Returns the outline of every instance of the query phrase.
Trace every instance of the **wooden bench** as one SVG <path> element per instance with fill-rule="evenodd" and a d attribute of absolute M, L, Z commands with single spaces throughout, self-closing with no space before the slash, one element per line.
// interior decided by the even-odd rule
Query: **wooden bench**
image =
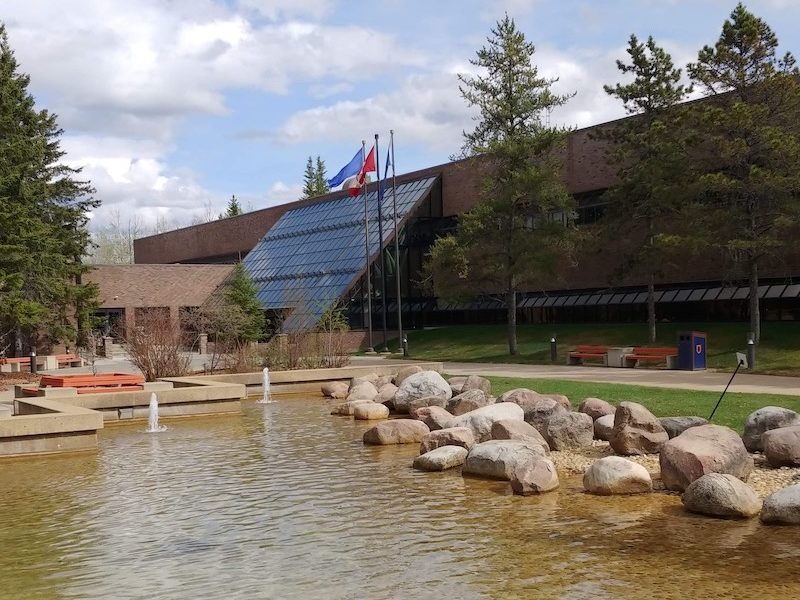
<path fill-rule="evenodd" d="M 646 362 L 657 363 L 664 362 L 668 368 L 674 368 L 678 355 L 678 351 L 677 347 L 635 347 L 632 353 L 624 355 L 623 360 L 624 367 L 636 368 L 640 362 Z"/>
<path fill-rule="evenodd" d="M 70 353 L 65 354 L 61 354 L 55 355 L 56 360 L 59 368 L 70 367 L 80 367 L 84 366 L 84 362 L 82 358 Z"/>
<path fill-rule="evenodd" d="M 569 353 L 568 364 L 573 365 L 582 365 L 584 360 L 601 360 L 605 366 L 607 363 L 607 358 L 608 346 L 598 345 L 577 345 L 574 350 Z"/>
<path fill-rule="evenodd" d="M 106 373 L 95 375 L 88 374 L 82 375 L 43 375 L 40 380 L 40 387 L 70 387 L 77 388 L 79 394 L 138 391 L 143 391 L 144 377 L 140 375 L 115 373 Z"/>

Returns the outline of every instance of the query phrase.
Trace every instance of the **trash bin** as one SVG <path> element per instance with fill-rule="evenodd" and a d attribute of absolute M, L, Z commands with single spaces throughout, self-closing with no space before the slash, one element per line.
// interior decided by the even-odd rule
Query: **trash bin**
<path fill-rule="evenodd" d="M 706 369 L 706 360 L 707 334 L 704 332 L 691 331 L 678 333 L 678 369 L 683 370 L 702 370 Z"/>

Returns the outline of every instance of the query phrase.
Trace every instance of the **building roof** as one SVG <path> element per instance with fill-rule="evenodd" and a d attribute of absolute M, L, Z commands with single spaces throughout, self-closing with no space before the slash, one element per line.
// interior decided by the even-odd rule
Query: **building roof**
<path fill-rule="evenodd" d="M 101 308 L 151 307 L 166 306 L 201 306 L 225 280 L 233 269 L 233 265 L 137 264 L 132 265 L 96 265 L 84 279 L 98 284 Z"/>

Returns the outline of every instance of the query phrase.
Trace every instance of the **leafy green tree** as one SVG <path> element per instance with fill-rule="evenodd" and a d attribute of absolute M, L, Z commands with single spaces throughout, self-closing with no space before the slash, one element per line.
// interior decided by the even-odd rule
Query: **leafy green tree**
<path fill-rule="evenodd" d="M 64 154 L 60 147 L 61 130 L 53 113 L 36 108 L 33 96 L 28 91 L 30 77 L 18 72 L 18 63 L 9 44 L 5 26 L 0 23 L 0 321 L 3 333 L 13 344 L 16 354 L 22 353 L 26 346 L 75 339 L 96 303 L 96 288 L 81 282 L 81 277 L 89 269 L 81 263 L 91 244 L 87 227 L 89 211 L 100 204 L 92 196 L 94 191 L 89 182 L 79 180 L 80 169 L 71 168 L 60 162 Z"/>
<path fill-rule="evenodd" d="M 767 257 L 778 255 L 794 243 L 792 232 L 800 221 L 800 128 L 797 116 L 800 105 L 800 73 L 790 52 L 778 57 L 778 39 L 767 23 L 750 12 L 740 2 L 723 25 L 721 34 L 714 46 L 705 46 L 687 69 L 691 78 L 711 99 L 695 105 L 697 137 L 692 158 L 700 173 L 696 180 L 696 192 L 703 210 L 704 230 L 714 233 L 708 240 L 711 245 L 721 249 L 746 268 L 749 281 L 749 308 L 752 332 L 756 341 L 760 340 L 759 267 Z"/>
<path fill-rule="evenodd" d="M 426 263 L 437 296 L 499 294 L 505 304 L 507 312 L 509 354 L 517 354 L 516 319 L 517 293 L 556 275 L 560 264 L 571 255 L 574 243 L 571 225 L 575 204 L 561 182 L 559 161 L 556 153 L 565 137 L 566 129 L 546 126 L 543 118 L 551 109 L 563 105 L 572 95 L 556 95 L 550 88 L 556 80 L 541 77 L 532 61 L 536 49 L 516 27 L 515 22 L 506 15 L 492 30 L 487 43 L 471 62 L 485 75 L 460 75 L 460 92 L 469 105 L 478 109 L 475 130 L 464 134 L 464 156 L 485 155 L 487 170 L 479 204 L 460 218 L 455 234 L 437 239 Z"/>
<path fill-rule="evenodd" d="M 233 194 L 228 202 L 225 213 L 220 214 L 219 219 L 234 217 L 243 214 L 242 208 L 237 198 Z"/>
<path fill-rule="evenodd" d="M 309 198 L 325 194 L 330 191 L 327 181 L 326 170 L 324 162 L 318 154 L 316 161 L 310 156 L 308 157 L 304 174 L 303 198 Z"/>
<path fill-rule="evenodd" d="M 607 235 L 623 242 L 623 259 L 618 270 L 643 272 L 647 279 L 648 289 L 647 311 L 650 342 L 656 342 L 656 310 L 654 289 L 657 276 L 669 259 L 673 248 L 669 242 L 678 211 L 681 192 L 681 176 L 685 168 L 685 138 L 682 134 L 681 113 L 674 106 L 683 100 L 690 90 L 680 83 L 681 69 L 675 68 L 671 56 L 650 37 L 644 44 L 631 34 L 627 50 L 630 62 L 616 61 L 620 73 L 633 76 L 633 81 L 604 86 L 605 91 L 622 102 L 627 113 L 636 117 L 623 120 L 599 135 L 611 142 L 610 160 L 618 167 L 619 183 L 607 191 L 608 207 L 603 219 Z"/>
<path fill-rule="evenodd" d="M 235 339 L 238 343 L 257 342 L 263 335 L 265 324 L 264 310 L 257 296 L 257 289 L 253 281 L 245 269 L 242 263 L 236 263 L 231 275 L 226 283 L 222 294 L 225 305 L 240 313 L 239 317 L 234 321 L 226 335 Z"/>

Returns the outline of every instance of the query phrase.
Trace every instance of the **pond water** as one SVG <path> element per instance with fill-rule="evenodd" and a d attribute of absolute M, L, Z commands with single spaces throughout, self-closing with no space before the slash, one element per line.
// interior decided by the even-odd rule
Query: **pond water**
<path fill-rule="evenodd" d="M 166 432 L 147 434 L 142 424 L 104 429 L 98 453 L 0 462 L 0 599 L 245 598 L 307 599 L 316 598 L 705 598 L 800 598 L 800 528 L 764 527 L 756 521 L 732 522 L 685 515 L 676 496 L 596 498 L 582 493 L 579 478 L 562 479 L 561 490 L 541 497 L 514 497 L 506 483 L 463 478 L 457 470 L 438 474 L 417 473 L 409 467 L 417 447 L 364 448 L 360 436 L 370 425 L 329 415 L 329 403 L 316 399 L 245 405 L 242 415 L 168 421 Z"/>

